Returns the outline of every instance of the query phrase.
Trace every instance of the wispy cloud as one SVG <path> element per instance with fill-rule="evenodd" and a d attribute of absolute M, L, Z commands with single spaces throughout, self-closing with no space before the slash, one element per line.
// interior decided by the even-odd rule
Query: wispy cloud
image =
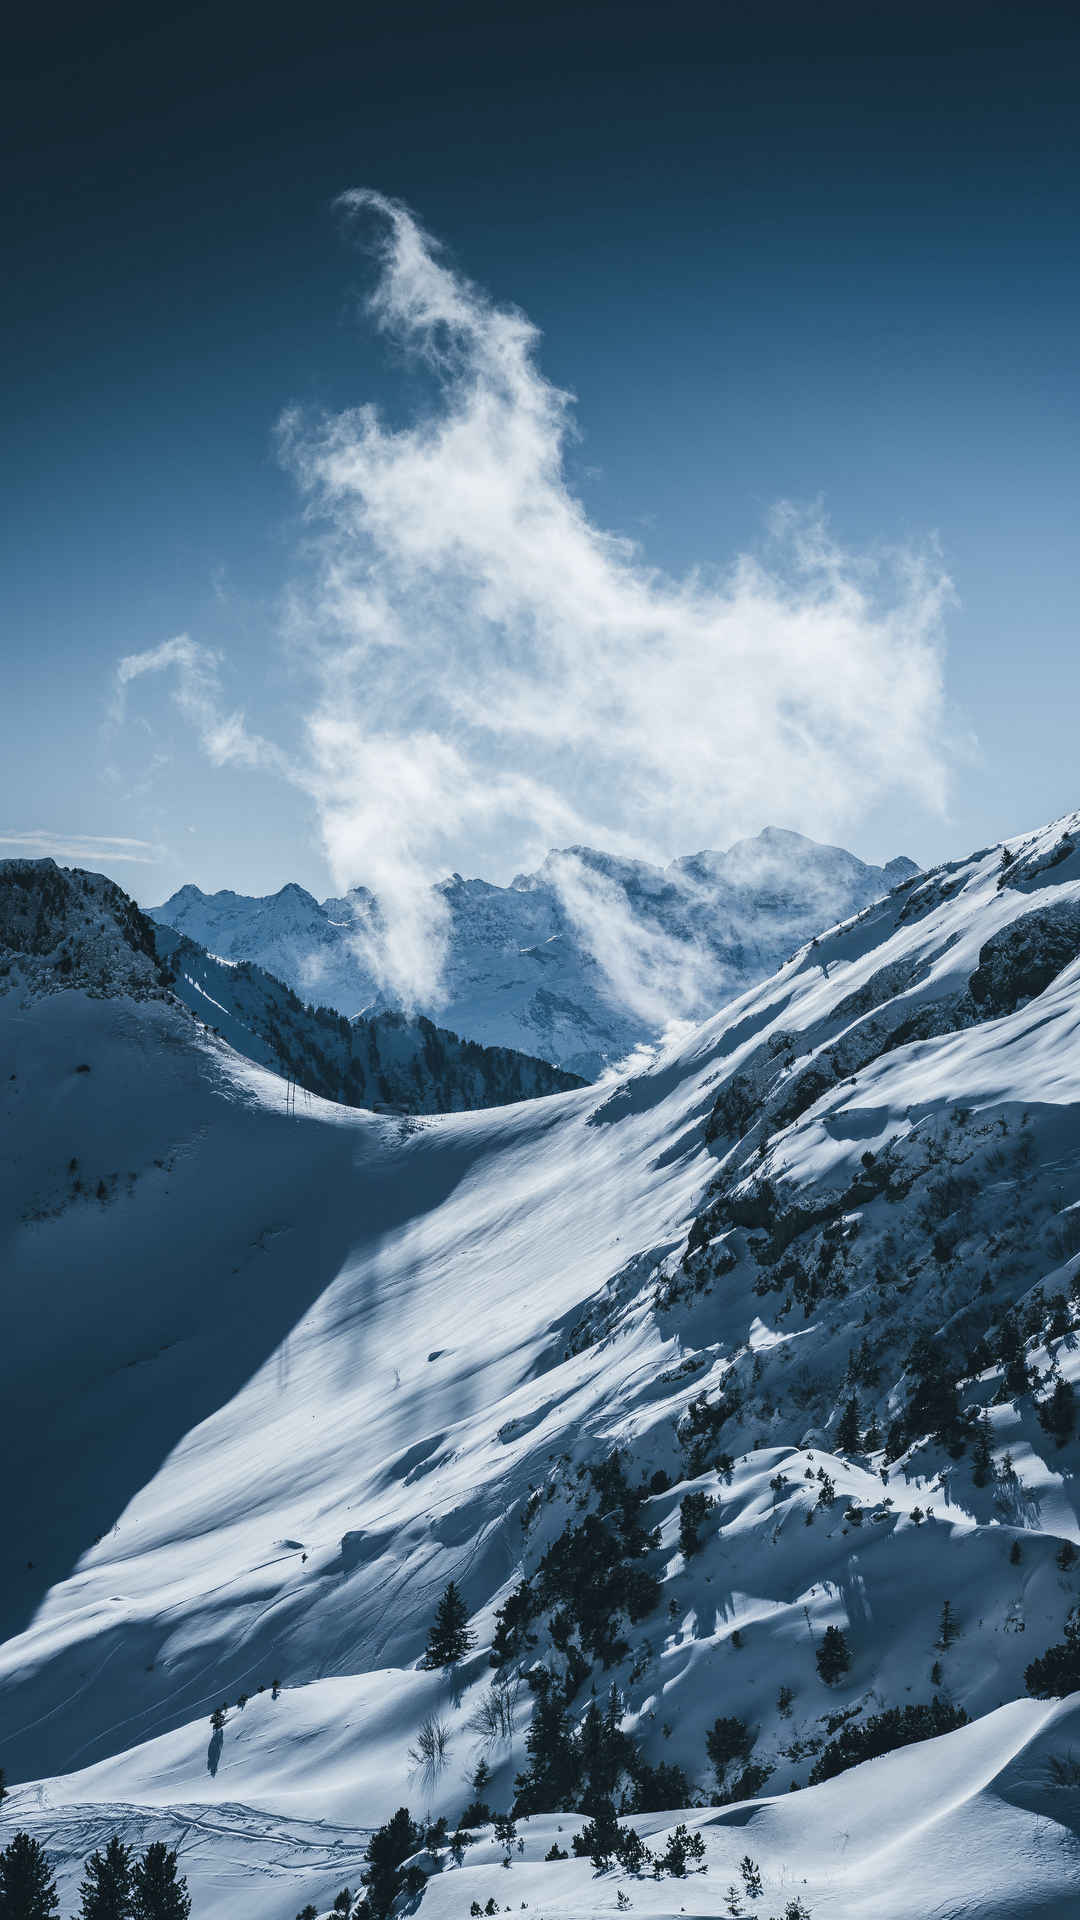
<path fill-rule="evenodd" d="M 164 850 L 154 843 L 127 837 L 92 836 L 66 834 L 43 830 L 0 832 L 0 848 L 17 849 L 19 856 L 92 861 L 102 860 L 154 864 L 163 857 Z"/>
<path fill-rule="evenodd" d="M 249 734 L 242 712 L 226 708 L 222 689 L 219 654 L 181 634 L 151 649 L 122 657 L 115 668 L 111 720 L 120 725 L 126 714 L 127 690 L 131 683 L 147 675 L 172 670 L 176 674 L 173 697 L 183 715 L 195 727 L 204 751 L 216 766 L 237 762 L 254 766 L 268 763 L 288 772 L 286 759 L 272 744 Z"/>
<path fill-rule="evenodd" d="M 453 268 L 403 205 L 362 190 L 343 197 L 345 214 L 375 231 L 378 275 L 368 310 L 376 325 L 417 356 L 438 395 L 410 424 L 394 429 L 369 405 L 313 421 L 291 412 L 281 423 L 282 454 L 305 493 L 314 538 L 289 604 L 288 631 L 314 675 L 301 752 L 292 761 L 227 707 L 217 657 L 184 636 L 120 663 L 117 700 L 140 674 L 172 670 L 178 699 L 212 759 L 272 765 L 314 799 L 326 852 L 339 890 L 363 880 L 379 894 L 383 910 L 373 953 L 385 976 L 407 995 L 431 999 L 438 966 L 440 901 L 429 886 L 468 845 L 478 866 L 488 847 L 517 845 L 523 865 L 554 845 L 587 842 L 662 858 L 781 819 L 816 834 L 839 832 L 886 793 L 940 810 L 947 786 L 940 628 L 951 588 L 934 548 L 853 555 L 834 539 L 822 514 L 778 508 L 762 553 L 676 579 L 649 565 L 633 542 L 595 526 L 569 482 L 565 455 L 573 431 L 572 400 L 539 371 L 537 331 L 522 313 L 497 306 Z M 596 941 L 615 958 L 626 940 L 595 886 L 582 890 L 568 869 L 567 908 L 596 926 Z M 637 951 L 631 989 L 640 996 L 663 992 L 664 955 Z"/>

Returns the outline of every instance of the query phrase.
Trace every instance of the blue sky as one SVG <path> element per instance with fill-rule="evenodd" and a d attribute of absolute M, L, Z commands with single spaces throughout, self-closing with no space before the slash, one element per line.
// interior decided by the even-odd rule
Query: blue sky
<path fill-rule="evenodd" d="M 412 8 L 389 15 L 316 5 L 286 23 L 238 7 L 111 15 L 25 26 L 17 72 L 7 232 L 4 703 L 0 853 L 46 850 L 110 872 L 150 903 L 185 881 L 263 892 L 295 878 L 320 893 L 369 877 L 391 890 L 452 866 L 505 879 L 553 838 L 586 836 L 663 858 L 773 822 L 837 837 L 870 858 L 957 853 L 1076 805 L 1077 105 L 1080 33 L 1071 7 L 793 8 Z M 485 493 L 465 526 L 439 518 L 457 446 L 498 472 L 499 446 L 562 389 L 576 401 L 507 479 L 515 527 L 552 527 L 548 567 L 523 543 L 513 572 L 500 533 L 505 502 Z M 348 220 L 334 198 L 354 186 L 406 203 L 432 240 L 421 250 L 446 298 L 481 289 L 448 359 L 387 250 L 394 217 L 369 205 Z M 539 329 L 522 386 L 484 389 L 493 339 L 514 309 Z M 493 442 L 464 411 L 481 388 L 503 409 Z M 378 445 L 341 417 L 363 405 L 379 409 Z M 580 624 L 545 573 L 596 601 Z M 393 314 L 377 326 L 363 298 L 396 285 Z M 352 465 L 344 480 L 318 422 L 328 415 Z M 426 494 L 416 468 L 435 442 L 442 465 Z M 372 581 L 392 630 L 371 636 Z M 287 457 L 276 427 L 287 408 L 299 410 Z M 778 502 L 795 503 L 779 543 L 770 516 Z M 118 662 L 157 659 L 128 677 L 119 698 Z"/>

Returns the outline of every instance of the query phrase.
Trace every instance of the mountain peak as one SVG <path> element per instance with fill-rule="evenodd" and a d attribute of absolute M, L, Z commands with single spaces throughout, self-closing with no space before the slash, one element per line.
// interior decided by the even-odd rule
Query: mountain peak
<path fill-rule="evenodd" d="M 508 887 L 454 873 L 435 888 L 445 912 L 445 947 L 439 988 L 417 1008 L 469 1039 L 520 1049 L 590 1078 L 660 1036 L 669 1020 L 701 1018 L 768 973 L 816 934 L 887 893 L 910 869 L 880 869 L 789 829 L 772 826 L 722 852 L 703 851 L 660 866 L 581 844 L 551 850 L 534 872 L 517 874 Z M 301 995 L 352 1016 L 366 1009 L 404 1004 L 352 936 L 358 923 L 378 927 L 378 904 L 365 888 L 318 903 L 303 887 L 291 884 L 262 899 L 183 888 L 153 914 L 223 958 L 255 960 Z"/>

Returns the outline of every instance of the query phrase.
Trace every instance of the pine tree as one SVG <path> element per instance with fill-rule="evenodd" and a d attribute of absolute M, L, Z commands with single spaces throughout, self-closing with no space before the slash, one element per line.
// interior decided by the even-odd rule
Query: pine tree
<path fill-rule="evenodd" d="M 191 1908 L 186 1879 L 177 1875 L 177 1854 L 162 1842 L 153 1842 L 148 1848 L 142 1859 L 135 1865 L 132 1876 L 132 1920 L 188 1920 Z"/>
<path fill-rule="evenodd" d="M 402 1865 L 420 1846 L 422 1839 L 421 1829 L 412 1822 L 408 1809 L 403 1807 L 369 1839 L 365 1855 L 368 1865 L 364 1878 L 367 1891 L 367 1906 L 374 1920 L 384 1920 L 403 1884 Z"/>
<path fill-rule="evenodd" d="M 687 1861 L 689 1833 L 685 1823 L 679 1823 L 670 1837 L 667 1847 L 658 1860 L 659 1866 L 675 1877 L 685 1877 Z"/>
<path fill-rule="evenodd" d="M 852 1657 L 841 1629 L 835 1626 L 828 1626 L 822 1641 L 816 1652 L 816 1665 L 820 1676 L 827 1685 L 832 1685 L 852 1666 Z"/>
<path fill-rule="evenodd" d="M 634 1874 L 641 1873 L 651 1859 L 649 1851 L 634 1828 L 630 1827 L 622 1830 L 618 1847 L 618 1858 L 625 1871 Z"/>
<path fill-rule="evenodd" d="M 579 1768 L 578 1757 L 568 1724 L 561 1694 L 549 1689 L 539 1695 L 526 1739 L 529 1767 L 516 1781 L 515 1810 L 522 1815 L 551 1811 L 571 1804 L 577 1785 Z"/>
<path fill-rule="evenodd" d="M 743 1879 L 747 1898 L 756 1899 L 762 1895 L 763 1887 L 760 1869 L 751 1856 L 747 1855 L 740 1860 L 740 1869 Z"/>
<path fill-rule="evenodd" d="M 602 1870 L 609 1865 L 612 1857 L 618 1853 L 621 1842 L 621 1833 L 611 1800 L 604 1798 L 597 1803 L 594 1816 L 574 1838 L 572 1844 L 575 1855 L 589 1858 L 595 1867 Z"/>
<path fill-rule="evenodd" d="M 845 1406 L 837 1430 L 836 1437 L 838 1450 L 846 1454 L 858 1452 L 860 1444 L 860 1430 L 859 1411 L 857 1395 L 852 1393 Z"/>
<path fill-rule="evenodd" d="M 536 1609 L 536 1601 L 527 1583 L 523 1580 L 511 1593 L 496 1614 L 496 1622 L 489 1663 L 495 1667 L 502 1666 L 528 1646 L 534 1644 L 532 1637 L 528 1635 L 528 1626 Z"/>
<path fill-rule="evenodd" d="M 1051 1396 L 1037 1409 L 1040 1424 L 1046 1432 L 1054 1437 L 1059 1448 L 1064 1446 L 1072 1435 L 1076 1424 L 1076 1398 L 1074 1390 L 1069 1382 L 1059 1376 Z"/>
<path fill-rule="evenodd" d="M 5 1920 L 49 1920 L 58 1913 L 59 1903 L 54 1879 L 51 1873 L 47 1857 L 39 1843 L 24 1831 L 19 1831 L 0 1855 L 0 1915 Z"/>
<path fill-rule="evenodd" d="M 936 1645 L 943 1650 L 947 1650 L 958 1635 L 959 1630 L 952 1612 L 950 1600 L 946 1599 L 943 1604 L 939 1627 L 939 1633 Z"/>
<path fill-rule="evenodd" d="M 715 1507 L 715 1500 L 704 1492 L 697 1490 L 685 1495 L 680 1504 L 679 1542 L 684 1558 L 689 1558 L 701 1549 L 701 1541 L 699 1531 L 703 1525 L 709 1511 Z"/>
<path fill-rule="evenodd" d="M 450 1581 L 443 1593 L 437 1607 L 422 1665 L 429 1669 L 445 1668 L 456 1664 L 473 1645 L 473 1637 L 468 1628 L 468 1609 L 454 1582 Z"/>
<path fill-rule="evenodd" d="M 972 1475 L 974 1483 L 978 1488 L 988 1485 L 992 1476 L 993 1466 L 991 1447 L 991 1430 L 988 1416 L 985 1411 L 979 1421 L 972 1453 Z"/>
<path fill-rule="evenodd" d="M 723 1787 L 727 1766 L 734 1761 L 747 1761 L 753 1746 L 753 1736 L 746 1722 L 734 1716 L 722 1716 L 716 1719 L 706 1736 L 706 1747 L 708 1756 L 714 1768 L 719 1786 Z"/>
<path fill-rule="evenodd" d="M 95 1850 L 86 1863 L 86 1874 L 81 1887 L 81 1920 L 127 1920 L 131 1912 L 131 1882 L 132 1866 L 130 1850 L 115 1834 L 108 1843 L 104 1853 Z"/>

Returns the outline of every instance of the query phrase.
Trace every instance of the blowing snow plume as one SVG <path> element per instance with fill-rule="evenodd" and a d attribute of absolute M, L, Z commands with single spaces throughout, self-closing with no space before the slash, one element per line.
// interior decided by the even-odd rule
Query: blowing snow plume
<path fill-rule="evenodd" d="M 595 526 L 569 484 L 564 455 L 573 432 L 572 397 L 549 383 L 537 366 L 538 332 L 522 313 L 497 306 L 445 262 L 437 245 L 403 206 L 369 191 L 349 191 L 340 203 L 349 221 L 375 227 L 378 278 L 366 308 L 375 325 L 420 363 L 436 400 L 409 425 L 392 429 L 370 404 L 316 421 L 291 412 L 281 422 L 282 455 L 303 490 L 316 535 L 305 576 L 290 595 L 288 631 L 313 673 L 302 747 L 294 761 L 246 733 L 241 718 L 207 694 L 217 663 L 174 643 L 122 663 L 125 681 L 151 665 L 177 668 L 184 704 L 216 760 L 266 758 L 315 799 L 326 854 L 340 892 L 362 880 L 378 897 L 379 913 L 359 935 L 380 978 L 407 1002 L 437 1000 L 443 906 L 431 883 L 464 858 L 529 863 L 552 845 L 597 844 L 660 858 L 779 819 L 830 835 L 889 792 L 940 809 L 945 790 L 940 628 L 950 586 L 933 552 L 857 556 L 840 549 L 819 513 L 774 512 L 767 558 L 740 556 L 725 574 L 675 579 L 648 565 L 632 542 Z M 582 885 L 568 866 L 568 908 L 596 920 L 598 958 L 615 940 L 633 972 L 634 955 L 605 923 L 603 888 Z M 663 956 L 651 951 L 633 992 L 663 992 Z"/>

